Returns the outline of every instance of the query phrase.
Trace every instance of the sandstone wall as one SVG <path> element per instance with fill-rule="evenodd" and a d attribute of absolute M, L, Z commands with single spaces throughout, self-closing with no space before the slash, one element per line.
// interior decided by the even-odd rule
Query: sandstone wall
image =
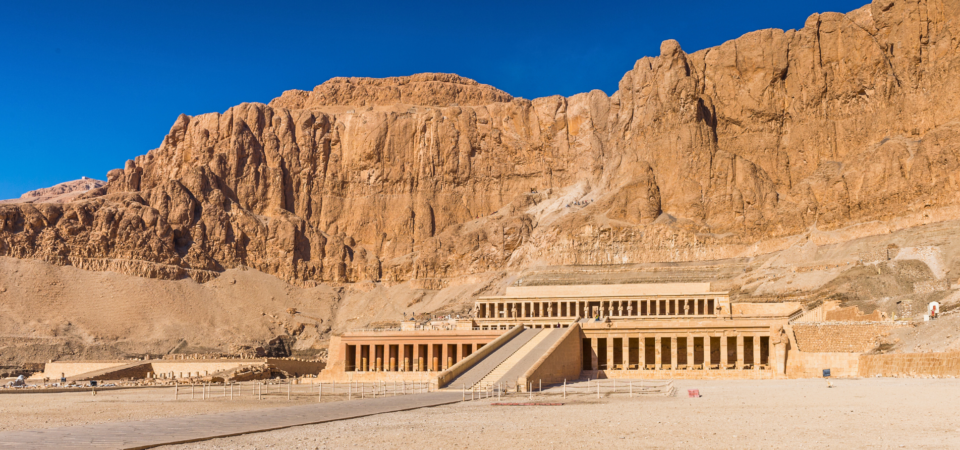
<path fill-rule="evenodd" d="M 59 380 L 62 374 L 66 377 L 72 377 L 80 374 L 107 369 L 114 367 L 119 367 L 133 363 L 129 360 L 118 360 L 116 361 L 84 361 L 78 362 L 62 361 L 50 362 L 45 365 L 44 371 L 40 374 L 35 375 L 30 378 L 41 378 L 48 377 L 52 380 Z"/>
<path fill-rule="evenodd" d="M 790 351 L 787 358 L 786 376 L 790 378 L 822 378 L 824 369 L 831 369 L 831 377 L 854 377 L 858 376 L 859 361 L 860 355 L 856 353 L 841 353 L 821 352 L 817 353 Z"/>
<path fill-rule="evenodd" d="M 194 374 L 200 374 L 200 376 L 211 375 L 217 372 L 232 370 L 240 367 L 249 366 L 266 366 L 265 360 L 249 359 L 238 359 L 236 360 L 193 360 L 152 361 L 152 366 L 154 373 L 158 375 L 173 372 L 176 378 L 181 378 L 181 373 L 186 377 L 188 373 Z"/>
<path fill-rule="evenodd" d="M 891 322 L 817 322 L 815 323 L 794 323 L 792 327 L 800 351 L 805 353 L 822 352 L 830 353 L 843 352 L 862 353 L 872 350 L 878 345 L 880 337 L 886 334 L 898 325 Z"/>
<path fill-rule="evenodd" d="M 518 380 L 518 384 L 524 392 L 529 383 L 556 384 L 579 379 L 583 367 L 582 358 L 582 332 L 579 324 L 574 324 L 567 329 L 562 337 Z"/>
<path fill-rule="evenodd" d="M 269 358 L 265 361 L 270 365 L 278 369 L 288 373 L 292 376 L 317 375 L 324 369 L 325 365 L 323 362 L 317 361 L 293 359 L 283 359 Z"/>
<path fill-rule="evenodd" d="M 858 375 L 864 377 L 882 376 L 889 377 L 922 377 L 927 376 L 950 377 L 960 377 L 960 352 L 954 351 L 953 352 L 931 353 L 907 353 L 872 355 L 860 355 Z"/>

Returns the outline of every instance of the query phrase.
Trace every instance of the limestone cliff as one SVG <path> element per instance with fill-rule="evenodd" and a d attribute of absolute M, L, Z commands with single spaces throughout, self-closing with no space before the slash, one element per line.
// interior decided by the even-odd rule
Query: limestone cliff
<path fill-rule="evenodd" d="M 309 91 L 288 91 L 268 104 L 241 104 L 223 112 L 179 117 L 159 147 L 109 173 L 107 185 L 66 204 L 0 205 L 0 256 L 41 259 L 59 264 L 167 279 L 189 276 L 204 282 L 233 267 L 250 267 L 300 285 L 369 280 L 390 283 L 412 280 L 424 287 L 441 288 L 453 276 L 540 264 L 608 264 L 704 260 L 757 255 L 782 249 L 808 230 L 846 230 L 854 238 L 857 224 L 881 220 L 905 226 L 959 217 L 960 185 L 960 2 L 953 0 L 878 0 L 853 12 L 810 15 L 802 30 L 762 30 L 689 55 L 674 41 L 663 42 L 659 56 L 639 59 L 612 96 L 599 92 L 525 100 L 456 75 L 428 74 L 381 79 L 335 78 Z"/>

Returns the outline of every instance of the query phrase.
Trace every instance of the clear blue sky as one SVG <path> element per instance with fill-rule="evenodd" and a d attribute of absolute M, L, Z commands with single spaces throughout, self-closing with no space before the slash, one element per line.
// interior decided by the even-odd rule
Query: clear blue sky
<path fill-rule="evenodd" d="M 426 72 L 452 72 L 490 84 L 519 97 L 532 98 L 556 94 L 568 96 L 598 88 L 612 95 L 622 75 L 641 57 L 658 54 L 661 41 L 675 38 L 688 53 L 764 28 L 799 29 L 811 13 L 829 11 L 847 12 L 863 5 L 867 0 L 622 1 L 488 1 L 294 2 L 282 0 L 213 2 L 127 1 L 120 2 L 10 1 L 0 8 L 0 199 L 17 197 L 25 191 L 85 176 L 104 179 L 107 171 L 158 146 L 179 113 L 191 115 L 222 110 L 244 101 L 266 102 L 288 89 L 309 89 L 334 76 L 384 77 Z"/>

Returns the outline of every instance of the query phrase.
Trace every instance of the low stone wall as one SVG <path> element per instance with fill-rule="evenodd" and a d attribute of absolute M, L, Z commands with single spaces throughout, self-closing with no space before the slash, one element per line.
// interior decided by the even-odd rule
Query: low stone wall
<path fill-rule="evenodd" d="M 858 375 L 862 377 L 884 376 L 889 377 L 922 377 L 926 376 L 949 377 L 960 377 L 960 350 L 951 352 L 887 354 L 879 355 L 860 355 Z"/>
<path fill-rule="evenodd" d="M 285 372 L 295 376 L 312 375 L 318 375 L 325 366 L 324 362 L 307 360 L 270 358 L 266 360 L 267 364 Z"/>
<path fill-rule="evenodd" d="M 568 328 L 557 342 L 517 381 L 521 387 L 526 387 L 528 382 L 548 384 L 560 383 L 566 380 L 573 380 L 578 378 L 582 368 L 582 334 L 579 324 L 574 324 Z"/>
<path fill-rule="evenodd" d="M 79 361 L 75 362 L 69 361 L 60 361 L 47 363 L 44 368 L 44 372 L 36 374 L 30 378 L 37 379 L 47 378 L 60 380 L 61 375 L 67 378 L 86 373 L 103 370 L 111 368 L 124 366 L 136 362 L 129 360 L 117 360 L 113 361 Z"/>
<path fill-rule="evenodd" d="M 879 338 L 898 326 L 895 322 L 817 322 L 815 323 L 794 323 L 792 327 L 800 352 L 817 353 L 837 353 L 841 352 L 858 353 L 868 352 L 877 346 Z"/>
<path fill-rule="evenodd" d="M 172 371 L 175 378 L 187 377 L 191 374 L 194 376 L 204 376 L 213 374 L 220 371 L 232 370 L 244 366 L 266 366 L 266 360 L 248 359 L 237 359 L 235 360 L 159 360 L 152 361 L 152 367 L 155 375 L 168 374 Z"/>
<path fill-rule="evenodd" d="M 640 379 L 663 380 L 730 380 L 753 379 L 774 379 L 778 377 L 773 370 L 757 370 L 750 369 L 746 370 L 611 370 L 581 371 L 580 379 Z"/>
<path fill-rule="evenodd" d="M 860 354 L 843 352 L 832 353 L 828 352 L 820 352 L 816 353 L 792 351 L 787 356 L 786 375 L 790 378 L 821 378 L 823 369 L 831 369 L 831 377 L 858 377 L 858 370 Z"/>

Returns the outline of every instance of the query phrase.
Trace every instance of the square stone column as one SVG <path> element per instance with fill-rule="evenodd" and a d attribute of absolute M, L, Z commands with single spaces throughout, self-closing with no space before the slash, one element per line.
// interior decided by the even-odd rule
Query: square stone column
<path fill-rule="evenodd" d="M 606 370 L 613 370 L 615 361 L 614 354 L 614 341 L 612 335 L 608 335 L 606 339 L 606 349 L 607 357 L 606 366 Z"/>
<path fill-rule="evenodd" d="M 434 348 L 434 344 L 430 342 L 427 346 L 427 354 L 426 371 L 430 372 L 435 370 L 435 366 L 434 359 L 435 361 Z"/>
<path fill-rule="evenodd" d="M 662 369 L 662 337 L 658 334 L 655 338 L 655 370 L 659 370 Z"/>
<path fill-rule="evenodd" d="M 760 337 L 759 333 L 755 333 L 753 337 L 753 365 L 755 370 L 759 370 L 761 362 L 762 362 L 761 353 Z"/>
<path fill-rule="evenodd" d="M 711 335 L 706 335 L 703 337 L 704 341 L 704 355 L 703 362 L 704 360 L 703 370 L 710 370 L 711 360 Z"/>
<path fill-rule="evenodd" d="M 738 333 L 737 338 L 737 361 L 736 368 L 741 370 L 744 366 L 744 340 L 742 334 Z"/>
<path fill-rule="evenodd" d="M 362 371 L 362 359 L 361 361 L 362 353 L 362 349 L 360 344 L 354 346 L 355 348 L 355 354 L 354 371 Z"/>
<path fill-rule="evenodd" d="M 599 370 L 598 351 L 599 346 L 598 345 L 598 338 L 595 337 L 590 339 L 591 343 L 591 370 Z"/>
<path fill-rule="evenodd" d="M 677 345 L 677 338 L 675 334 L 670 337 L 671 347 L 671 369 L 676 370 L 678 366 L 677 356 L 678 352 Z"/>
<path fill-rule="evenodd" d="M 720 340 L 720 370 L 727 370 L 728 360 L 728 346 L 727 337 L 725 333 L 721 333 Z"/>
<path fill-rule="evenodd" d="M 638 370 L 645 370 L 646 361 L 645 358 L 645 337 L 641 334 L 639 335 L 638 344 L 639 355 L 638 362 Z"/>
<path fill-rule="evenodd" d="M 695 339 L 692 334 L 688 334 L 686 339 L 687 343 L 687 370 L 693 370 L 695 362 Z"/>
<path fill-rule="evenodd" d="M 625 335 L 621 336 L 622 342 L 622 353 L 623 365 L 622 370 L 629 370 L 630 362 L 630 353 L 629 336 Z"/>

